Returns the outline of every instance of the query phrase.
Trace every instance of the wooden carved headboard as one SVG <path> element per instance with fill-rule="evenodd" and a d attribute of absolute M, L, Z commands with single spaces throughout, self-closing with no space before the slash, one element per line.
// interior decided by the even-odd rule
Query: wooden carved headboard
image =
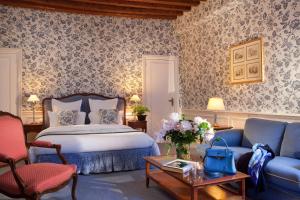
<path fill-rule="evenodd" d="M 80 93 L 78 94 L 74 94 L 58 98 L 47 98 L 43 99 L 42 105 L 43 107 L 43 122 L 44 128 L 48 128 L 49 126 L 49 122 L 48 111 L 52 111 L 52 99 L 56 99 L 63 102 L 71 102 L 75 101 L 82 100 L 81 111 L 82 112 L 86 112 L 87 114 L 86 115 L 85 124 L 89 124 L 90 122 L 88 115 L 90 111 L 89 103 L 88 99 L 93 99 L 104 100 L 118 98 L 117 110 L 119 111 L 123 111 L 124 112 L 123 117 L 123 124 L 126 124 L 126 99 L 118 96 L 116 97 L 107 97 L 102 95 L 89 93 Z"/>

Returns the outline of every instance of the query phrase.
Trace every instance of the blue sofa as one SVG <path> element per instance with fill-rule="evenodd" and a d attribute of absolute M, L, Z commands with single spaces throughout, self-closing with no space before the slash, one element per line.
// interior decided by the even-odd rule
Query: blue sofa
<path fill-rule="evenodd" d="M 277 186 L 282 189 L 287 190 L 294 193 L 295 191 L 297 197 L 300 199 L 300 123 L 290 123 L 260 119 L 252 118 L 246 120 L 244 129 L 233 129 L 216 132 L 216 137 L 222 136 L 234 152 L 236 162 L 242 154 L 250 152 L 253 144 L 258 143 L 268 144 L 272 149 L 277 156 L 269 162 L 265 168 L 267 183 L 273 186 Z M 199 145 L 196 150 L 203 156 L 207 147 L 204 145 Z M 224 145 L 220 142 L 216 143 L 220 148 L 224 148 Z"/>

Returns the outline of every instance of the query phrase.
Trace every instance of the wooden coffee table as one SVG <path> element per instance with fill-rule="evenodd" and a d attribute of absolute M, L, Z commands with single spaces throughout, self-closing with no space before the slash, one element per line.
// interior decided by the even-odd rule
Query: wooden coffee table
<path fill-rule="evenodd" d="M 245 179 L 250 177 L 244 173 L 238 172 L 234 175 L 229 175 L 217 178 L 211 178 L 204 174 L 203 169 L 192 170 L 188 174 L 184 175 L 180 173 L 173 172 L 162 169 L 163 164 L 170 161 L 174 160 L 176 156 L 152 156 L 144 158 L 146 162 L 146 187 L 149 187 L 150 180 L 153 180 L 155 182 L 166 191 L 172 195 L 177 199 L 184 200 L 199 200 L 199 193 L 204 197 L 200 199 L 208 199 L 245 199 Z M 240 187 L 239 191 L 232 191 L 228 192 L 226 187 L 217 187 L 226 183 L 232 183 L 234 182 L 240 182 Z M 151 169 L 150 166 L 152 165 L 159 169 Z M 241 196 L 238 198 L 234 198 L 238 194 Z"/>

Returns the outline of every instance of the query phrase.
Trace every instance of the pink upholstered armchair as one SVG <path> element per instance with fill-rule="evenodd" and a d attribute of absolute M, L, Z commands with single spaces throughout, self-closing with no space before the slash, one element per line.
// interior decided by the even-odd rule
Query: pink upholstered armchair
<path fill-rule="evenodd" d="M 60 152 L 61 146 L 47 142 L 37 142 L 31 143 L 28 145 L 39 147 L 56 149 L 59 156 L 64 164 L 44 163 L 30 164 L 23 131 L 23 125 L 21 119 L 8 113 L 0 111 L 0 167 L 9 166 L 10 170 L 0 175 L 0 193 L 13 198 L 21 198 L 39 200 L 42 194 L 56 191 L 67 185 L 70 180 L 73 179 L 72 194 L 72 199 L 75 200 L 76 186 L 77 181 L 76 166 L 67 164 Z M 15 164 L 23 159 L 26 164 L 18 167 Z"/>

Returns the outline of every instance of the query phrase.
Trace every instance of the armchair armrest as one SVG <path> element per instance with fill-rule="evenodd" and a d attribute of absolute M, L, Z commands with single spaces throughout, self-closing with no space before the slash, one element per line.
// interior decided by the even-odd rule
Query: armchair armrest
<path fill-rule="evenodd" d="M 51 142 L 45 141 L 33 141 L 35 142 L 28 143 L 29 147 L 33 146 L 34 147 L 48 148 L 52 148 L 56 149 L 57 154 L 61 160 L 63 164 L 67 164 L 67 162 L 64 157 L 61 153 L 61 145 L 57 144 L 52 144 Z"/>
<path fill-rule="evenodd" d="M 218 137 L 221 137 L 225 139 L 229 147 L 230 146 L 241 146 L 243 135 L 243 129 L 228 129 L 230 130 L 225 130 L 216 132 L 214 139 Z M 225 146 L 225 144 L 221 141 L 217 142 L 215 142 L 215 145 L 221 146 Z"/>
<path fill-rule="evenodd" d="M 61 145 L 57 144 L 52 144 L 51 142 L 45 141 L 36 141 L 29 143 L 29 146 L 39 147 L 46 148 L 56 148 L 54 149 L 58 148 L 61 148 Z"/>

